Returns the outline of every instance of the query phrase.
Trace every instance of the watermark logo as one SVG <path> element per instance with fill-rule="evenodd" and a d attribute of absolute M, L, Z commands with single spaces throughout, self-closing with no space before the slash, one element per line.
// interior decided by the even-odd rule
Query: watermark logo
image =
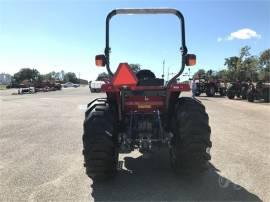
<path fill-rule="evenodd" d="M 228 177 L 219 176 L 218 181 L 219 187 L 222 188 L 232 188 L 235 190 L 239 190 L 243 188 L 237 183 L 241 183 L 242 180 L 246 181 L 245 182 L 245 184 L 252 184 L 251 179 L 252 181 L 252 177 L 248 169 L 244 170 L 244 173 L 243 170 L 243 165 L 237 164 L 230 164 L 226 169 L 224 172 Z M 231 181 L 238 179 L 239 179 L 239 181 Z"/>

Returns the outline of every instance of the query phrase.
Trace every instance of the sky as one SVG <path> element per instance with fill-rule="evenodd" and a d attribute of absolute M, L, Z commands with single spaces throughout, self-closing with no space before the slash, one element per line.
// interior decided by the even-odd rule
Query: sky
<path fill-rule="evenodd" d="M 224 58 L 238 55 L 241 47 L 247 45 L 251 47 L 251 54 L 258 55 L 264 50 L 270 48 L 270 1 L 251 0 L 224 0 L 220 1 L 208 0 L 175 0 L 157 1 L 151 0 L 145 1 L 133 0 L 0 0 L 0 71 L 12 74 L 26 67 L 38 69 L 42 73 L 47 73 L 51 71 L 57 71 L 74 72 L 83 79 L 95 80 L 98 74 L 106 70 L 105 68 L 95 67 L 95 55 L 104 53 L 105 43 L 105 23 L 106 15 L 115 8 L 175 8 L 182 12 L 185 18 L 186 34 L 186 42 L 189 53 L 197 54 L 197 64 L 190 68 L 191 74 L 202 68 L 207 70 L 212 69 L 217 71 L 224 68 Z M 118 15 L 112 18 L 110 25 L 111 68 L 114 72 L 120 62 L 136 63 L 141 64 L 143 68 L 151 69 L 159 78 L 162 73 L 162 63 L 165 59 L 165 79 L 169 70 L 170 75 L 179 71 L 181 62 L 180 51 L 181 31 L 178 18 L 173 15 Z M 185 73 L 189 72 L 187 67 Z M 185 80 L 185 76 L 180 79 Z"/>

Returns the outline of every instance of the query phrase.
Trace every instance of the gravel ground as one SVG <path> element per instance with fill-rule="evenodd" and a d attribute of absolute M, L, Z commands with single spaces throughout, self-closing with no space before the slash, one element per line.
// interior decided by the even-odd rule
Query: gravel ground
<path fill-rule="evenodd" d="M 84 111 L 87 103 L 98 96 L 104 97 L 104 94 L 90 94 L 88 87 L 81 87 L 76 89 L 65 89 L 56 92 L 40 93 L 29 95 L 11 95 L 12 90 L 0 91 L 0 201 L 135 201 L 266 201 L 270 201 L 269 185 L 270 179 L 270 105 L 263 103 L 250 103 L 240 100 L 232 100 L 217 97 L 211 98 L 203 97 L 199 98 L 206 106 L 210 119 L 213 147 L 211 151 L 212 157 L 210 170 L 200 177 L 191 177 L 177 176 L 171 172 L 168 160 L 168 151 L 164 149 L 151 155 L 142 155 L 136 151 L 129 154 L 121 155 L 120 159 L 123 163 L 123 168 L 119 172 L 115 179 L 105 183 L 92 182 L 84 173 L 81 140 Z"/>

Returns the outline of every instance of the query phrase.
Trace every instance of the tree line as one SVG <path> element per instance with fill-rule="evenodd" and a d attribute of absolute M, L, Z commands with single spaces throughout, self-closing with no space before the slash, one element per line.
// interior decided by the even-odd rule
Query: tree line
<path fill-rule="evenodd" d="M 34 69 L 28 68 L 22 68 L 16 73 L 12 76 L 12 86 L 16 86 L 23 82 L 23 81 L 27 80 L 31 82 L 53 81 L 57 81 L 61 83 L 71 82 L 74 83 L 79 83 L 79 79 L 74 72 L 66 72 L 62 71 L 58 72 L 53 71 L 46 74 L 41 74 L 37 69 L 33 68 Z M 102 72 L 97 76 L 96 80 L 99 81 L 103 81 L 107 79 L 109 79 L 110 76 L 106 72 Z M 136 73 L 141 69 L 141 65 L 139 64 L 130 64 L 131 69 Z"/>
<path fill-rule="evenodd" d="M 41 82 L 46 80 L 49 81 L 57 81 L 62 83 L 69 82 L 75 83 L 79 83 L 79 80 L 74 72 L 67 72 L 67 73 L 62 70 L 63 71 L 57 72 L 53 71 L 46 74 L 41 74 L 37 69 L 33 68 L 34 69 L 28 68 L 22 68 L 16 73 L 12 76 L 12 83 L 13 85 L 17 85 L 21 83 L 22 81 L 27 80 L 31 82 Z"/>
<path fill-rule="evenodd" d="M 249 54 L 251 47 L 247 46 L 242 47 L 238 56 L 234 56 L 225 58 L 224 66 L 223 70 L 215 71 L 211 69 L 207 71 L 203 69 L 199 69 L 193 76 L 193 78 L 219 79 L 226 81 L 234 81 L 238 80 L 243 81 L 250 80 L 255 82 L 260 81 L 270 82 L 270 49 L 265 50 L 258 56 Z"/>

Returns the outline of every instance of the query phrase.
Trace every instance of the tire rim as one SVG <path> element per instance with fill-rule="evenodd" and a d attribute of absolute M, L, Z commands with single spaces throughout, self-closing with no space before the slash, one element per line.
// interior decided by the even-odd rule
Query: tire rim
<path fill-rule="evenodd" d="M 213 96 L 215 94 L 215 90 L 212 86 L 210 89 L 210 92 Z"/>
<path fill-rule="evenodd" d="M 175 168 L 176 164 L 176 156 L 174 151 L 171 147 L 170 152 L 170 161 L 172 168 Z"/>

